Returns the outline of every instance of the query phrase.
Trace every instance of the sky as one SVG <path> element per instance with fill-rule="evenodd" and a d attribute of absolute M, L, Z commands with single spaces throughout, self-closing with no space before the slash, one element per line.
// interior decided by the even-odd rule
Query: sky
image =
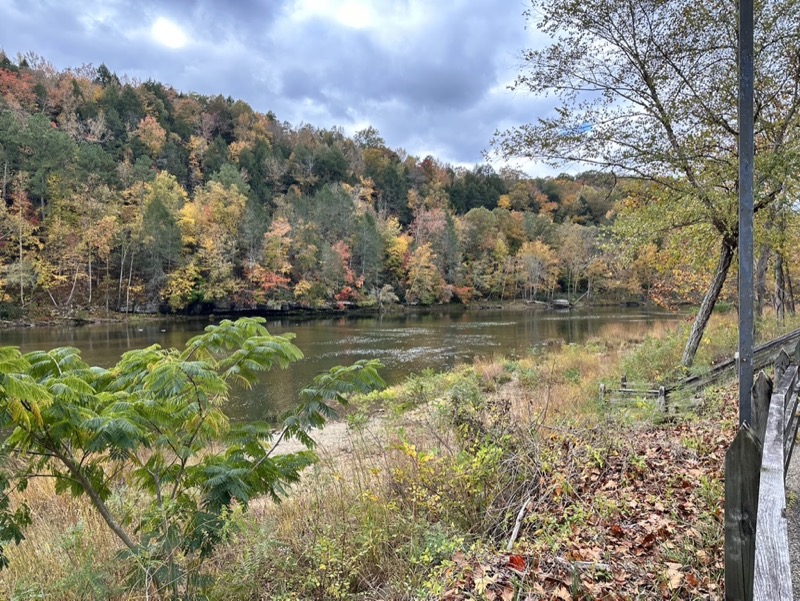
<path fill-rule="evenodd" d="M 445 162 L 469 167 L 484 161 L 493 132 L 537 119 L 551 109 L 552 101 L 508 89 L 522 65 L 521 50 L 537 45 L 535 30 L 525 28 L 526 0 L 0 0 L 0 46 L 11 58 L 31 50 L 60 69 L 103 63 L 119 76 L 160 82 L 181 91 L 243 99 L 259 112 L 272 111 L 279 120 L 325 128 L 341 127 L 348 136 L 369 125 L 376 127 L 390 148 L 400 148 L 420 158 L 430 154 Z M 540 164 L 515 164 L 532 175 L 549 175 L 552 170 Z"/>

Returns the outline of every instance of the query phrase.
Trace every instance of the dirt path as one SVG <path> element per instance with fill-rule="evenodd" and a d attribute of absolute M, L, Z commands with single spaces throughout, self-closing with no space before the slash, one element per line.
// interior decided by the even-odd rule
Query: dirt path
<path fill-rule="evenodd" d="M 352 452 L 353 444 L 352 437 L 348 435 L 348 424 L 344 421 L 334 421 L 325 425 L 323 429 L 319 430 L 315 430 L 310 433 L 312 438 L 317 443 L 317 453 L 336 456 L 343 454 L 347 454 Z M 276 449 L 275 454 L 280 455 L 306 450 L 305 446 L 293 439 L 280 442 Z"/>

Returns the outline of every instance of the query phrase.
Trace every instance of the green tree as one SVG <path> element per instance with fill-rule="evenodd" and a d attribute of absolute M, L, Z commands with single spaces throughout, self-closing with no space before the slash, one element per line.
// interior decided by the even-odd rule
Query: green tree
<path fill-rule="evenodd" d="M 206 332 L 190 340 L 182 351 L 154 346 L 126 353 L 110 370 L 87 365 L 74 347 L 20 354 L 17 348 L 0 348 L 0 426 L 9 433 L 0 449 L 0 563 L 7 563 L 2 547 L 21 540 L 31 515 L 23 501 L 19 506 L 11 501 L 11 491 L 24 491 L 29 478 L 45 476 L 55 479 L 56 493 L 85 496 L 126 549 L 140 583 L 154 583 L 159 596 L 174 598 L 195 598 L 203 561 L 218 543 L 233 503 L 246 507 L 254 497 L 265 494 L 279 501 L 299 478 L 301 471 L 315 460 L 310 432 L 335 415 L 332 403 L 346 404 L 349 394 L 382 386 L 377 361 L 361 361 L 349 367 L 337 367 L 319 376 L 300 395 L 300 402 L 278 428 L 258 423 L 232 425 L 224 413 L 224 403 L 232 384 L 253 385 L 261 371 L 287 366 L 303 357 L 287 336 L 271 336 L 260 319 L 245 318 L 206 328 Z M 275 456 L 279 441 L 291 438 L 299 440 L 307 450 Z M 129 475 L 123 483 L 117 476 L 121 471 Z M 108 502 L 116 492 L 119 502 Z"/>
<path fill-rule="evenodd" d="M 524 51 L 525 66 L 515 86 L 538 94 L 553 93 L 560 103 L 550 116 L 497 134 L 493 142 L 498 154 L 546 161 L 554 165 L 578 162 L 628 174 L 651 183 L 643 200 L 647 206 L 638 214 L 639 230 L 663 235 L 671 228 L 706 226 L 717 239 L 719 257 L 681 360 L 687 366 L 691 364 L 716 301 L 722 289 L 738 243 L 737 200 L 738 181 L 737 130 L 737 14 L 730 3 L 720 0 L 699 4 L 683 0 L 533 0 L 526 16 L 552 41 L 546 48 Z M 800 82 L 796 50 L 800 42 L 800 4 L 794 0 L 762 0 L 755 5 L 756 117 L 756 211 L 788 197 L 800 159 L 795 142 L 800 116 Z"/>
<path fill-rule="evenodd" d="M 141 229 L 140 233 L 144 259 L 141 265 L 147 280 L 149 289 L 153 293 L 162 287 L 169 274 L 180 265 L 181 255 L 181 234 L 178 224 L 177 213 L 175 208 L 182 203 L 173 203 L 173 199 L 159 193 L 157 187 L 152 187 L 146 197 L 141 220 Z M 176 186 L 172 191 L 177 196 L 181 196 L 182 190 Z M 164 172 L 163 177 L 173 178 Z M 158 185 L 158 179 L 154 184 Z"/>
<path fill-rule="evenodd" d="M 385 250 L 385 246 L 374 211 L 370 209 L 358 213 L 356 217 L 353 238 L 352 258 L 355 272 L 363 279 L 365 287 L 370 288 L 379 286 L 383 268 L 382 260 Z"/>

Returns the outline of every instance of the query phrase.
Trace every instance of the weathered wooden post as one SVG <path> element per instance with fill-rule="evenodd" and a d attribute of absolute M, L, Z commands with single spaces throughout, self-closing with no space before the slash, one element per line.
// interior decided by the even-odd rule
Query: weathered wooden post
<path fill-rule="evenodd" d="M 752 399 L 752 430 L 763 444 L 769 407 L 773 386 L 772 382 L 764 371 L 760 371 L 753 386 Z"/>
<path fill-rule="evenodd" d="M 774 365 L 774 382 L 779 383 L 783 375 L 788 367 L 790 363 L 790 357 L 782 348 L 775 360 Z"/>
<path fill-rule="evenodd" d="M 755 560 L 755 529 L 757 517 L 761 455 L 761 442 L 749 427 L 752 422 L 752 399 L 755 395 L 753 380 L 753 229 L 754 122 L 753 101 L 754 70 L 753 61 L 753 0 L 739 0 L 739 39 L 738 57 L 739 71 L 738 109 L 739 195 L 738 211 L 739 223 L 739 338 L 738 361 L 739 383 L 739 431 L 725 457 L 725 573 L 726 599 L 751 601 L 753 597 L 753 584 Z"/>
<path fill-rule="evenodd" d="M 746 423 L 739 430 L 725 457 L 725 520 L 724 525 L 725 585 L 726 599 L 733 601 L 752 601 L 755 559 L 756 526 L 758 503 L 760 467 L 762 447 L 761 442 Z"/>
<path fill-rule="evenodd" d="M 754 37 L 753 0 L 739 0 L 739 45 L 738 52 L 739 64 L 738 129 L 739 177 L 738 181 L 739 201 L 738 213 L 739 223 L 739 370 L 739 413 L 740 425 L 751 422 L 750 394 L 753 382 L 753 337 L 754 329 L 753 306 L 753 222 L 754 204 L 753 200 L 754 186 L 754 119 L 753 94 L 754 86 L 753 41 Z"/>

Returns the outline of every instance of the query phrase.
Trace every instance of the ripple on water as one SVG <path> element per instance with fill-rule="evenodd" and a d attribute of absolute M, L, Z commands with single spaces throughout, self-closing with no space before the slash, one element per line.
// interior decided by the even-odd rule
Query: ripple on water
<path fill-rule="evenodd" d="M 476 329 L 490 328 L 503 327 L 507 327 L 519 325 L 519 322 L 511 321 L 505 321 L 503 322 L 482 322 L 460 323 L 453 324 L 452 327 L 457 330 Z"/>
<path fill-rule="evenodd" d="M 408 338 L 414 336 L 427 336 L 435 334 L 435 329 L 429 328 L 407 327 L 409 328 L 388 328 L 375 331 L 375 337 L 379 338 L 383 337 L 394 338 Z"/>
<path fill-rule="evenodd" d="M 325 353 L 315 354 L 315 358 L 334 358 L 346 356 L 364 356 L 381 357 L 391 353 L 385 349 L 375 349 L 355 348 L 353 349 L 339 349 Z"/>

